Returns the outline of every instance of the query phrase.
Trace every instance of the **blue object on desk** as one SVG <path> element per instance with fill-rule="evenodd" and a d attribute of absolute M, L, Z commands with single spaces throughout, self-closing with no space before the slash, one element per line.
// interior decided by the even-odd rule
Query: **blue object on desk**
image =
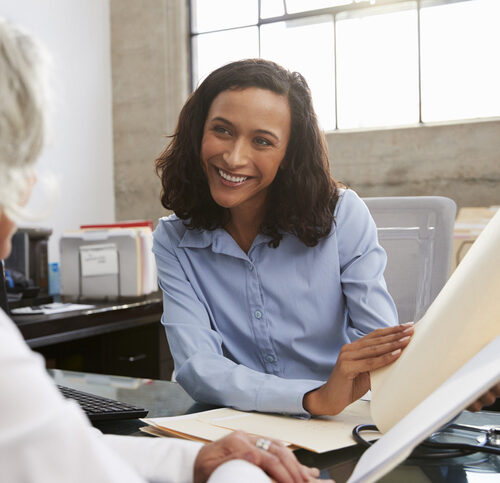
<path fill-rule="evenodd" d="M 49 295 L 56 295 L 60 293 L 60 279 L 59 264 L 56 262 L 49 264 Z"/>
<path fill-rule="evenodd" d="M 14 287 L 14 282 L 12 277 L 10 273 L 10 270 L 6 269 L 5 270 L 5 280 L 6 286 L 8 286 L 10 288 Z"/>

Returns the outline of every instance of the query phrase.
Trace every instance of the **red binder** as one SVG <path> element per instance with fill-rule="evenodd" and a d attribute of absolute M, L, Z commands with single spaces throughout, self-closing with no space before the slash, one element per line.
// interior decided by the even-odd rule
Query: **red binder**
<path fill-rule="evenodd" d="M 129 221 L 126 221 L 108 224 L 83 225 L 80 226 L 80 229 L 99 229 L 120 228 L 130 228 L 145 227 L 149 227 L 153 232 L 153 222 L 150 220 L 133 220 Z"/>

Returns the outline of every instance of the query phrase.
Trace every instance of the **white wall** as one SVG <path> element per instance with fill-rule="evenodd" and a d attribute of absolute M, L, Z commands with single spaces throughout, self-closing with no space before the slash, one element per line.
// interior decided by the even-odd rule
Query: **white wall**
<path fill-rule="evenodd" d="M 28 31 L 45 45 L 52 59 L 52 69 L 50 83 L 52 98 L 49 120 L 51 133 L 46 147 L 39 161 L 38 171 L 55 173 L 60 181 L 61 197 L 58 205 L 50 217 L 37 225 L 54 229 L 49 248 L 50 262 L 59 260 L 58 239 L 64 230 L 78 228 L 79 224 L 115 221 L 113 170 L 112 114 L 109 5 L 109 0 L 0 0 L 0 15 Z M 35 192 L 31 203 L 35 205 L 42 196 Z"/>

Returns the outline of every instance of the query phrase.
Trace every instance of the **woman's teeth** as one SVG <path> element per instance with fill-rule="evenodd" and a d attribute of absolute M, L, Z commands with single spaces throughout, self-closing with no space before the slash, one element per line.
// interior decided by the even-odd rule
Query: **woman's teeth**
<path fill-rule="evenodd" d="M 236 183 L 240 183 L 244 181 L 248 178 L 247 176 L 241 177 L 232 176 L 228 174 L 220 169 L 218 169 L 218 172 L 221 177 L 226 180 L 232 182 Z"/>

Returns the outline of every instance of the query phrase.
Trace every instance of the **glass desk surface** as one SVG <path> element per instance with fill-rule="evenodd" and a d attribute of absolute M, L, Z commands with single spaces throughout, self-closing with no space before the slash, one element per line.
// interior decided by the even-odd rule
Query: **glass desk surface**
<path fill-rule="evenodd" d="M 197 403 L 176 383 L 156 380 L 92 374 L 58 370 L 49 370 L 50 375 L 56 383 L 94 394 L 141 406 L 149 410 L 148 417 L 171 416 L 202 411 L 215 407 Z M 443 458 L 408 460 L 378 481 L 384 483 L 435 483 L 481 483 L 500 482 L 500 456 L 477 452 L 471 455 L 452 458 Z M 338 483 L 346 482 L 363 451 L 359 444 L 345 449 L 318 454 L 303 450 L 298 450 L 294 453 L 305 465 L 318 467 L 321 471 L 321 478 L 332 478 Z M 125 420 L 94 423 L 104 433 L 147 436 L 138 429 L 145 424 L 138 420 Z M 500 413 L 492 412 L 471 413 L 463 412 L 455 422 L 474 425 L 500 425 Z"/>

